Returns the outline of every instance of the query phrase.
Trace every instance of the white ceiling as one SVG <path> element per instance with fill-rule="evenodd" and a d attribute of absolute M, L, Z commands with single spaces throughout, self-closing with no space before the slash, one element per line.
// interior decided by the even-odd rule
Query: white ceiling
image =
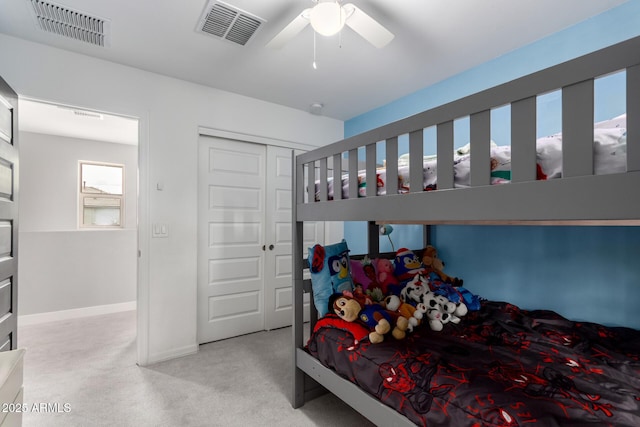
<path fill-rule="evenodd" d="M 346 120 L 423 88 L 577 23 L 622 3 L 627 0 L 349 0 L 395 34 L 395 39 L 381 50 L 373 47 L 346 26 L 342 33 L 342 46 L 338 47 L 338 37 L 328 38 L 318 37 L 317 48 L 318 70 L 312 68 L 313 40 L 311 27 L 307 27 L 292 41 L 279 50 L 265 48 L 266 43 L 304 9 L 313 5 L 312 0 L 224 0 L 230 4 L 266 20 L 245 47 L 196 32 L 196 26 L 208 0 L 56 0 L 50 2 L 108 20 L 111 24 L 111 42 L 109 47 L 99 47 L 38 30 L 29 0 L 1 0 L 0 32 L 10 35 L 153 72 L 308 111 L 311 104 L 318 102 L 324 105 L 322 114 L 341 120 Z"/>
<path fill-rule="evenodd" d="M 67 137 L 133 145 L 138 145 L 138 120 L 131 118 L 59 105 L 57 105 L 21 98 L 19 102 L 19 129 L 23 131 L 55 135 Z"/>

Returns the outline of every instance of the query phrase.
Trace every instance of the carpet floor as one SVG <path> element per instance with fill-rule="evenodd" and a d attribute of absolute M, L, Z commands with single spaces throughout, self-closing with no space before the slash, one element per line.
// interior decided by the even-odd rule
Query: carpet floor
<path fill-rule="evenodd" d="M 326 394 L 294 410 L 289 401 L 292 390 L 292 371 L 291 328 L 256 333 L 202 345 L 196 354 L 143 367 L 136 365 L 136 349 L 135 312 L 131 311 L 20 327 L 18 347 L 26 348 L 24 375 L 24 402 L 29 410 L 23 414 L 23 425 L 27 427 L 124 426 L 146 427 L 229 426 L 374 426 L 368 420 L 331 394 Z"/>

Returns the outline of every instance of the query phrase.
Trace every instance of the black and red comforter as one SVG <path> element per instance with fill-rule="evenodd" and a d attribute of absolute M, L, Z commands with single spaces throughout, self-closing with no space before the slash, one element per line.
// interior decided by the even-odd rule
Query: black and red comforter
<path fill-rule="evenodd" d="M 332 313 L 321 319 L 310 339 L 307 350 L 324 364 L 419 425 L 432 426 L 616 426 L 640 426 L 640 332 L 632 329 L 607 327 L 598 324 L 570 321 L 551 311 L 526 311 L 508 303 L 484 301 L 480 311 L 470 313 L 457 325 L 449 323 L 442 332 L 434 332 L 424 325 L 419 326 L 404 340 L 387 339 L 382 343 L 373 345 L 366 338 L 354 343 L 353 330 L 348 332 Z"/>

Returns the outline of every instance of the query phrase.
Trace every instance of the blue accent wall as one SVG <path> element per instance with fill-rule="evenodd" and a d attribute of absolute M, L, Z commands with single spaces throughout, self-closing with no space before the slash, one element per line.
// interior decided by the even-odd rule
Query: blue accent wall
<path fill-rule="evenodd" d="M 557 33 L 423 89 L 385 105 L 348 120 L 344 123 L 344 134 L 346 138 L 477 92 L 506 82 L 628 39 L 640 35 L 640 0 L 629 0 L 628 2 Z"/>
<path fill-rule="evenodd" d="M 509 301 L 525 308 L 545 308 L 554 310 L 570 318 L 640 328 L 640 315 L 637 308 L 640 301 L 640 227 L 490 226 L 432 226 L 432 241 L 447 264 L 446 271 L 450 274 L 463 278 L 468 289 L 486 298 Z M 349 137 L 425 110 L 636 36 L 640 36 L 640 0 L 630 0 L 620 6 L 536 42 L 366 113 L 345 122 L 344 137 Z M 421 249 L 419 226 L 395 226 L 391 237 L 396 248 L 405 247 Z M 363 253 L 366 249 L 366 226 L 361 223 L 345 223 L 345 236 L 353 253 Z M 597 112 L 597 121 L 620 114 L 614 107 L 611 111 Z M 383 236 L 381 250 L 390 250 L 390 242 Z"/>

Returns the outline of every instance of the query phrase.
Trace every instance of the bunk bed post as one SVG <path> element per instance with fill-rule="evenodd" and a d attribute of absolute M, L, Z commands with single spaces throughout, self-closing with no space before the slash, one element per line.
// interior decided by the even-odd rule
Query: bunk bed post
<path fill-rule="evenodd" d="M 373 221 L 368 221 L 368 252 L 369 256 L 373 257 L 377 257 L 380 253 L 379 242 L 379 225 Z"/>
<path fill-rule="evenodd" d="M 431 231 L 432 233 L 431 225 L 427 224 L 423 226 L 423 248 L 432 243 L 432 238 Z"/>
<path fill-rule="evenodd" d="M 304 264 L 303 253 L 303 222 L 297 220 L 297 204 L 299 200 L 304 200 L 304 188 L 299 188 L 297 184 L 304 182 L 304 167 L 302 164 L 298 165 L 294 150 L 292 150 L 292 196 L 292 274 L 293 308 L 292 330 L 293 336 L 293 364 L 294 372 L 292 396 L 292 407 L 297 408 L 304 404 L 305 375 L 303 371 L 297 368 L 296 354 L 298 349 L 303 347 L 303 318 L 304 303 L 303 274 Z"/>
<path fill-rule="evenodd" d="M 640 118 L 640 64 L 627 68 L 626 73 L 627 99 L 626 97 L 627 109 L 627 117 L 632 119 L 627 119 L 627 171 L 640 171 L 640 122 L 632 118 Z"/>

